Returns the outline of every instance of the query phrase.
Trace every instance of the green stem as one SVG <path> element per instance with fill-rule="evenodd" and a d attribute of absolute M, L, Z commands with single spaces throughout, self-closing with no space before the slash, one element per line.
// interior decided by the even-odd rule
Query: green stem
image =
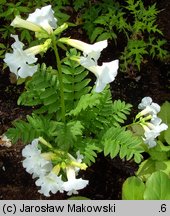
<path fill-rule="evenodd" d="M 53 48 L 56 58 L 58 73 L 59 84 L 60 90 L 61 107 L 61 111 L 62 121 L 63 122 L 65 123 L 66 119 L 65 121 L 65 108 L 64 93 L 63 79 L 62 76 L 61 61 L 59 55 L 57 47 L 55 35 L 53 33 L 52 36 L 52 40 Z"/>
<path fill-rule="evenodd" d="M 123 126 L 124 128 L 128 128 L 128 127 L 136 124 L 138 123 L 134 122 L 133 123 Z"/>
<path fill-rule="evenodd" d="M 123 126 L 126 128 L 133 125 L 138 124 L 147 124 L 147 122 L 146 121 L 151 119 L 151 115 L 144 117 L 139 119 L 135 117 L 135 120 L 130 124 Z M 137 121 L 137 119 L 138 119 L 138 120 Z"/>

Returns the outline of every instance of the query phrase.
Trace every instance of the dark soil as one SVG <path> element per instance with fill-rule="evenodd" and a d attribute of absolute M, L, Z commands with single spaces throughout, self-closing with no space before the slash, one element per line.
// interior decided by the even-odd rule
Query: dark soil
<path fill-rule="evenodd" d="M 120 99 L 125 101 L 134 105 L 134 113 L 138 104 L 144 96 L 150 96 L 156 102 L 161 105 L 165 101 L 170 99 L 170 59 L 163 62 L 157 61 L 159 60 L 148 59 L 148 62 L 142 66 L 140 74 L 141 78 L 137 83 L 134 77 L 121 73 L 119 73 L 115 80 L 111 85 L 113 99 Z M 87 197 L 91 199 L 121 199 L 121 192 L 122 184 L 128 176 L 134 175 L 137 166 L 131 161 L 126 162 L 116 158 L 112 160 L 110 158 L 106 158 L 101 154 L 98 158 L 95 164 L 88 168 L 86 172 L 82 172 L 81 175 L 84 179 L 88 179 L 90 183 L 87 187 L 79 192 L 79 195 Z M 59 194 L 53 195 L 49 198 L 47 198 L 37 192 L 37 188 L 34 183 L 31 176 L 23 170 L 21 151 L 23 147 L 22 143 L 18 143 L 9 148 L 5 147 L 0 147 L 0 199 L 67 199 L 66 194 Z M 6 131 L 11 126 L 11 122 L 16 119 L 25 118 L 26 115 L 31 113 L 32 108 L 17 106 L 17 99 L 24 88 L 21 86 L 19 87 L 9 81 L 9 72 L 4 73 L 0 72 L 0 135 Z M 166 49 L 170 51 L 170 1 L 162 0 L 163 1 L 158 1 L 157 6 L 160 10 L 163 9 L 165 10 L 159 14 L 158 20 L 158 24 L 164 34 L 167 41 Z M 111 45 L 103 52 L 102 61 L 112 60 L 113 47 Z M 83 35 L 81 31 L 79 31 L 80 39 L 83 40 Z"/>

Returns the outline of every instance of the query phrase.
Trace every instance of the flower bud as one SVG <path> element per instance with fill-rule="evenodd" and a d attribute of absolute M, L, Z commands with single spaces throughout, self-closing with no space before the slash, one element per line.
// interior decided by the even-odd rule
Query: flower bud
<path fill-rule="evenodd" d="M 23 51 L 27 54 L 31 54 L 35 55 L 41 53 L 41 52 L 45 53 L 47 51 L 51 44 L 51 39 L 48 39 L 44 42 L 45 43 L 40 45 L 34 46 Z"/>

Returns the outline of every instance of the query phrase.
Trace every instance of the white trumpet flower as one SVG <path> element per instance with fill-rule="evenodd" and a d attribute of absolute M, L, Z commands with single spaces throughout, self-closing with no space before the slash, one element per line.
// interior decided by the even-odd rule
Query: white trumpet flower
<path fill-rule="evenodd" d="M 71 166 L 66 168 L 66 173 L 68 181 L 66 182 L 64 182 L 63 186 L 64 190 L 68 192 L 67 195 L 78 194 L 77 190 L 84 189 L 82 188 L 86 187 L 89 182 L 88 180 L 83 180 L 82 178 L 76 179 L 76 171 L 74 167 Z"/>
<path fill-rule="evenodd" d="M 97 61 L 99 58 L 101 54 L 101 51 L 105 48 L 106 48 L 108 44 L 107 41 L 108 40 L 105 40 L 91 44 L 86 43 L 79 40 L 67 38 L 61 38 L 59 41 L 67 44 L 81 51 L 82 51 L 84 56 L 92 59 L 97 63 Z"/>
<path fill-rule="evenodd" d="M 46 160 L 42 157 L 41 152 L 38 148 L 38 139 L 34 139 L 31 144 L 25 146 L 23 150 L 22 151 L 22 156 L 26 158 L 23 161 L 23 166 L 26 170 L 28 173 L 33 174 L 33 178 L 34 178 L 45 175 L 49 172 L 50 172 L 52 168 L 52 164 L 50 161 Z"/>
<path fill-rule="evenodd" d="M 119 65 L 119 61 L 117 60 L 112 61 L 107 63 L 105 62 L 100 66 L 96 65 L 94 61 L 94 60 L 88 58 L 82 57 L 80 57 L 80 64 L 86 68 L 90 71 L 94 73 L 97 78 L 96 83 L 96 85 L 94 91 L 97 92 L 102 92 L 104 88 L 105 88 L 107 84 L 111 83 L 115 78 L 116 77 Z"/>
<path fill-rule="evenodd" d="M 50 33 L 54 30 L 53 29 L 57 28 L 57 20 L 54 16 L 54 12 L 51 8 L 51 5 L 47 5 L 49 6 L 42 7 L 41 9 L 36 9 L 34 13 L 29 14 L 28 19 L 27 17 L 27 21 L 29 21 L 40 26 L 49 33 Z"/>
<path fill-rule="evenodd" d="M 41 188 L 38 192 L 48 197 L 50 196 L 50 192 L 52 192 L 54 194 L 58 192 L 63 193 L 63 182 L 61 178 L 61 176 L 57 176 L 55 173 L 51 172 L 47 175 L 43 175 L 38 178 L 40 179 L 37 179 L 35 183 L 36 185 L 41 187 Z"/>
<path fill-rule="evenodd" d="M 150 149 L 151 148 L 157 145 L 156 140 L 156 139 L 160 134 L 162 131 L 167 130 L 168 126 L 164 123 L 163 124 L 161 119 L 157 117 L 157 113 L 160 112 L 160 106 L 157 104 L 152 102 L 152 98 L 148 97 L 144 97 L 141 102 L 138 106 L 139 109 L 144 109 L 139 113 L 137 114 L 136 118 L 141 118 L 140 123 L 144 130 L 144 138 L 143 136 L 144 143 L 146 143 Z M 150 120 L 149 122 L 146 120 Z"/>
<path fill-rule="evenodd" d="M 11 72 L 15 74 L 18 77 L 25 78 L 29 76 L 31 76 L 37 71 L 38 67 L 37 65 L 33 65 L 37 60 L 38 59 L 34 56 L 42 52 L 46 52 L 48 48 L 49 48 L 51 43 L 51 39 L 47 39 L 44 43 L 44 44 L 39 45 L 23 50 L 24 43 L 20 42 L 17 35 L 11 35 L 15 40 L 16 41 L 12 44 L 13 52 L 14 53 L 7 53 L 6 52 L 4 61 L 9 67 Z"/>
<path fill-rule="evenodd" d="M 145 115 L 149 114 L 153 115 L 157 115 L 158 112 L 160 112 L 160 106 L 156 103 L 152 102 L 152 98 L 150 97 L 144 97 L 141 102 L 138 106 L 139 109 L 143 109 L 142 110 L 138 115 L 139 117 Z"/>
<path fill-rule="evenodd" d="M 25 20 L 21 18 L 18 16 L 17 15 L 13 21 L 12 21 L 11 25 L 14 27 L 18 27 L 25 28 L 31 30 L 35 32 L 43 32 L 43 30 L 44 30 L 50 34 L 53 30 L 53 29 L 57 28 L 57 20 L 54 16 L 54 12 L 51 8 L 51 5 L 47 5 L 49 6 L 42 7 L 41 9 L 36 9 L 34 13 L 29 14 L 28 18 Z"/>
<path fill-rule="evenodd" d="M 17 77 L 25 78 L 29 76 L 32 76 L 37 70 L 38 66 L 36 65 L 31 65 L 37 61 L 37 57 L 36 59 L 34 53 L 31 52 L 31 50 L 23 50 L 24 43 L 20 42 L 17 35 L 12 35 L 12 36 L 15 40 L 16 41 L 12 44 L 13 52 L 14 53 L 7 53 L 6 52 L 4 61 L 9 67 L 11 72 L 15 74 L 16 74 Z"/>

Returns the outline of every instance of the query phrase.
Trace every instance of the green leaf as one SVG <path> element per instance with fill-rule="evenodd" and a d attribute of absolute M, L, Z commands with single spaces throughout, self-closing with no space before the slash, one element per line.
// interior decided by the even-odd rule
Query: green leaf
<path fill-rule="evenodd" d="M 44 99 L 44 105 L 46 106 L 54 103 L 55 101 L 56 103 L 57 98 L 56 94 L 54 94 L 50 96 L 46 99 Z"/>
<path fill-rule="evenodd" d="M 107 22 L 108 18 L 107 16 L 99 16 L 94 22 L 94 23 L 102 25 L 107 26 Z"/>
<path fill-rule="evenodd" d="M 22 140 L 24 144 L 31 142 L 32 140 L 40 136 L 40 131 L 36 130 L 36 128 L 33 128 L 32 125 L 27 122 L 25 122 L 21 120 L 18 120 L 13 122 L 14 127 L 13 128 L 9 128 L 6 133 L 7 137 L 11 139 L 14 142 L 12 143 L 16 143 L 18 140 Z"/>
<path fill-rule="evenodd" d="M 87 94 L 82 96 L 79 101 L 76 108 L 69 113 L 71 115 L 78 115 L 82 110 L 86 110 L 89 106 L 91 108 L 95 106 L 100 103 L 100 100 L 99 100 L 101 96 L 100 94 L 96 93 L 90 93 L 92 94 Z"/>
<path fill-rule="evenodd" d="M 136 175 L 142 179 L 144 181 L 149 178 L 152 173 L 155 172 L 156 168 L 155 167 L 155 161 L 150 158 L 142 162 L 139 166 L 139 168 L 136 174 Z"/>
<path fill-rule="evenodd" d="M 95 41 L 99 34 L 100 36 L 104 30 L 104 28 L 100 27 L 96 27 L 93 32 L 91 36 L 91 38 L 90 38 L 92 43 Z"/>
<path fill-rule="evenodd" d="M 32 40 L 33 40 L 31 35 L 29 31 L 25 29 L 26 30 L 22 30 L 21 35 L 21 40 L 22 42 L 25 38 L 27 40 L 30 45 L 31 41 Z"/>
<path fill-rule="evenodd" d="M 164 137 L 166 142 L 170 145 L 170 124 L 168 128 L 165 132 L 164 130 Z"/>
<path fill-rule="evenodd" d="M 162 142 L 166 141 L 170 146 L 170 114 L 169 116 L 170 108 L 170 104 L 167 100 L 161 107 L 161 111 L 159 112 L 158 117 L 162 119 L 162 122 L 166 124 L 167 126 L 168 124 L 168 129 L 165 131 L 161 132 L 161 136 L 160 134 L 159 138 Z"/>
<path fill-rule="evenodd" d="M 116 122 L 120 123 L 124 123 L 127 118 L 126 115 L 130 114 L 130 111 L 132 106 L 131 104 L 127 104 L 123 101 L 119 100 L 115 100 L 112 106 L 113 106 L 113 118 L 114 118 Z"/>
<path fill-rule="evenodd" d="M 70 147 L 74 147 L 72 146 L 76 145 L 76 142 L 81 135 L 82 135 L 82 131 L 84 128 L 80 121 L 71 121 L 66 124 L 60 122 L 56 122 L 56 127 L 55 131 L 53 126 L 53 130 L 54 130 L 52 134 L 53 136 L 57 136 L 56 141 L 58 145 L 59 148 L 63 150 L 68 151 Z"/>
<path fill-rule="evenodd" d="M 88 139 L 86 143 L 86 140 L 84 140 L 84 144 L 86 145 L 85 148 L 83 152 L 84 152 L 84 157 L 85 155 L 84 160 L 84 161 L 89 167 L 91 164 L 91 162 L 95 163 L 95 160 L 97 156 L 97 153 L 95 152 L 101 152 L 101 151 L 100 147 L 97 146 L 95 142 L 93 142 L 93 140 L 88 141 Z"/>
<path fill-rule="evenodd" d="M 134 160 L 136 164 L 137 163 L 138 164 L 142 161 L 143 157 L 140 153 L 136 153 L 134 156 Z"/>
<path fill-rule="evenodd" d="M 69 52 L 66 53 L 67 57 L 62 65 L 63 78 L 64 88 L 64 96 L 65 100 L 66 110 L 68 112 L 73 109 L 74 109 L 78 102 L 81 97 L 82 96 L 88 93 L 91 88 L 88 85 L 90 81 L 91 80 L 87 78 L 88 72 L 87 70 L 78 63 L 72 60 L 71 59 L 72 56 L 78 56 L 80 55 L 77 51 L 76 49 L 70 49 Z"/>
<path fill-rule="evenodd" d="M 104 154 L 106 157 L 109 153 L 110 155 L 110 156 L 112 159 L 118 154 L 120 149 L 120 145 L 119 141 L 117 142 L 114 141 L 110 139 L 111 140 L 107 139 L 109 140 L 106 140 L 104 146 L 105 144 L 104 150 Z"/>
<path fill-rule="evenodd" d="M 100 34 L 98 38 L 97 37 L 97 41 L 107 40 L 113 38 L 113 34 L 112 34 L 109 32 L 105 32 L 101 34 Z"/>
<path fill-rule="evenodd" d="M 76 83 L 74 87 L 75 92 L 76 91 L 79 91 L 83 89 L 89 84 L 90 80 L 91 79 L 86 79 L 82 80 L 80 83 Z"/>
<path fill-rule="evenodd" d="M 47 88 L 46 90 L 42 92 L 41 98 L 43 99 L 47 99 L 49 97 L 56 94 L 55 93 L 55 92 L 53 88 Z"/>
<path fill-rule="evenodd" d="M 145 189 L 145 184 L 138 178 L 134 176 L 127 178 L 126 180 L 123 184 L 122 191 L 122 199 L 125 200 L 143 200 L 143 196 Z"/>
<path fill-rule="evenodd" d="M 170 102 L 167 101 L 165 102 L 164 103 L 161 107 L 161 110 L 158 115 L 162 120 L 165 124 L 170 124 L 170 117 L 169 113 L 170 109 Z"/>
<path fill-rule="evenodd" d="M 77 10 L 82 8 L 85 4 L 86 2 L 87 4 L 87 0 L 74 0 L 74 2 L 73 0 L 74 8 L 77 12 Z"/>
<path fill-rule="evenodd" d="M 132 134 L 131 131 L 125 131 L 124 128 L 118 127 L 110 127 L 103 135 L 101 142 L 104 146 L 104 152 L 105 156 L 109 154 L 110 154 L 111 158 L 115 157 L 119 152 L 120 159 L 125 158 L 128 160 L 129 160 L 133 157 L 135 158 L 135 162 L 141 162 L 142 157 L 141 153 L 144 151 L 142 147 L 141 146 L 141 139 L 140 139 Z M 136 158 L 135 156 L 136 154 Z"/>
<path fill-rule="evenodd" d="M 146 183 L 146 188 L 144 194 L 144 199 L 147 200 L 170 200 L 170 179 L 165 173 L 161 171 L 156 171 L 158 172 L 154 172 L 148 179 Z"/>
<path fill-rule="evenodd" d="M 155 162 L 155 167 L 157 171 L 162 171 L 170 177 L 170 160 L 166 160 L 168 161 L 161 161 Z"/>
<path fill-rule="evenodd" d="M 6 46 L 2 43 L 0 43 L 0 49 L 6 49 Z"/>
<path fill-rule="evenodd" d="M 80 135 L 82 135 L 82 131 L 84 128 L 80 121 L 73 121 L 71 122 L 70 122 L 67 124 L 70 129 L 71 135 L 72 133 L 73 140 L 77 140 L 77 138 L 76 137 Z"/>
<path fill-rule="evenodd" d="M 149 153 L 152 159 L 155 160 L 160 161 L 167 160 L 167 156 L 168 158 L 167 153 L 166 151 L 161 151 L 161 148 L 160 150 L 159 146 L 156 145 L 154 148 L 150 148 L 149 151 Z"/>

